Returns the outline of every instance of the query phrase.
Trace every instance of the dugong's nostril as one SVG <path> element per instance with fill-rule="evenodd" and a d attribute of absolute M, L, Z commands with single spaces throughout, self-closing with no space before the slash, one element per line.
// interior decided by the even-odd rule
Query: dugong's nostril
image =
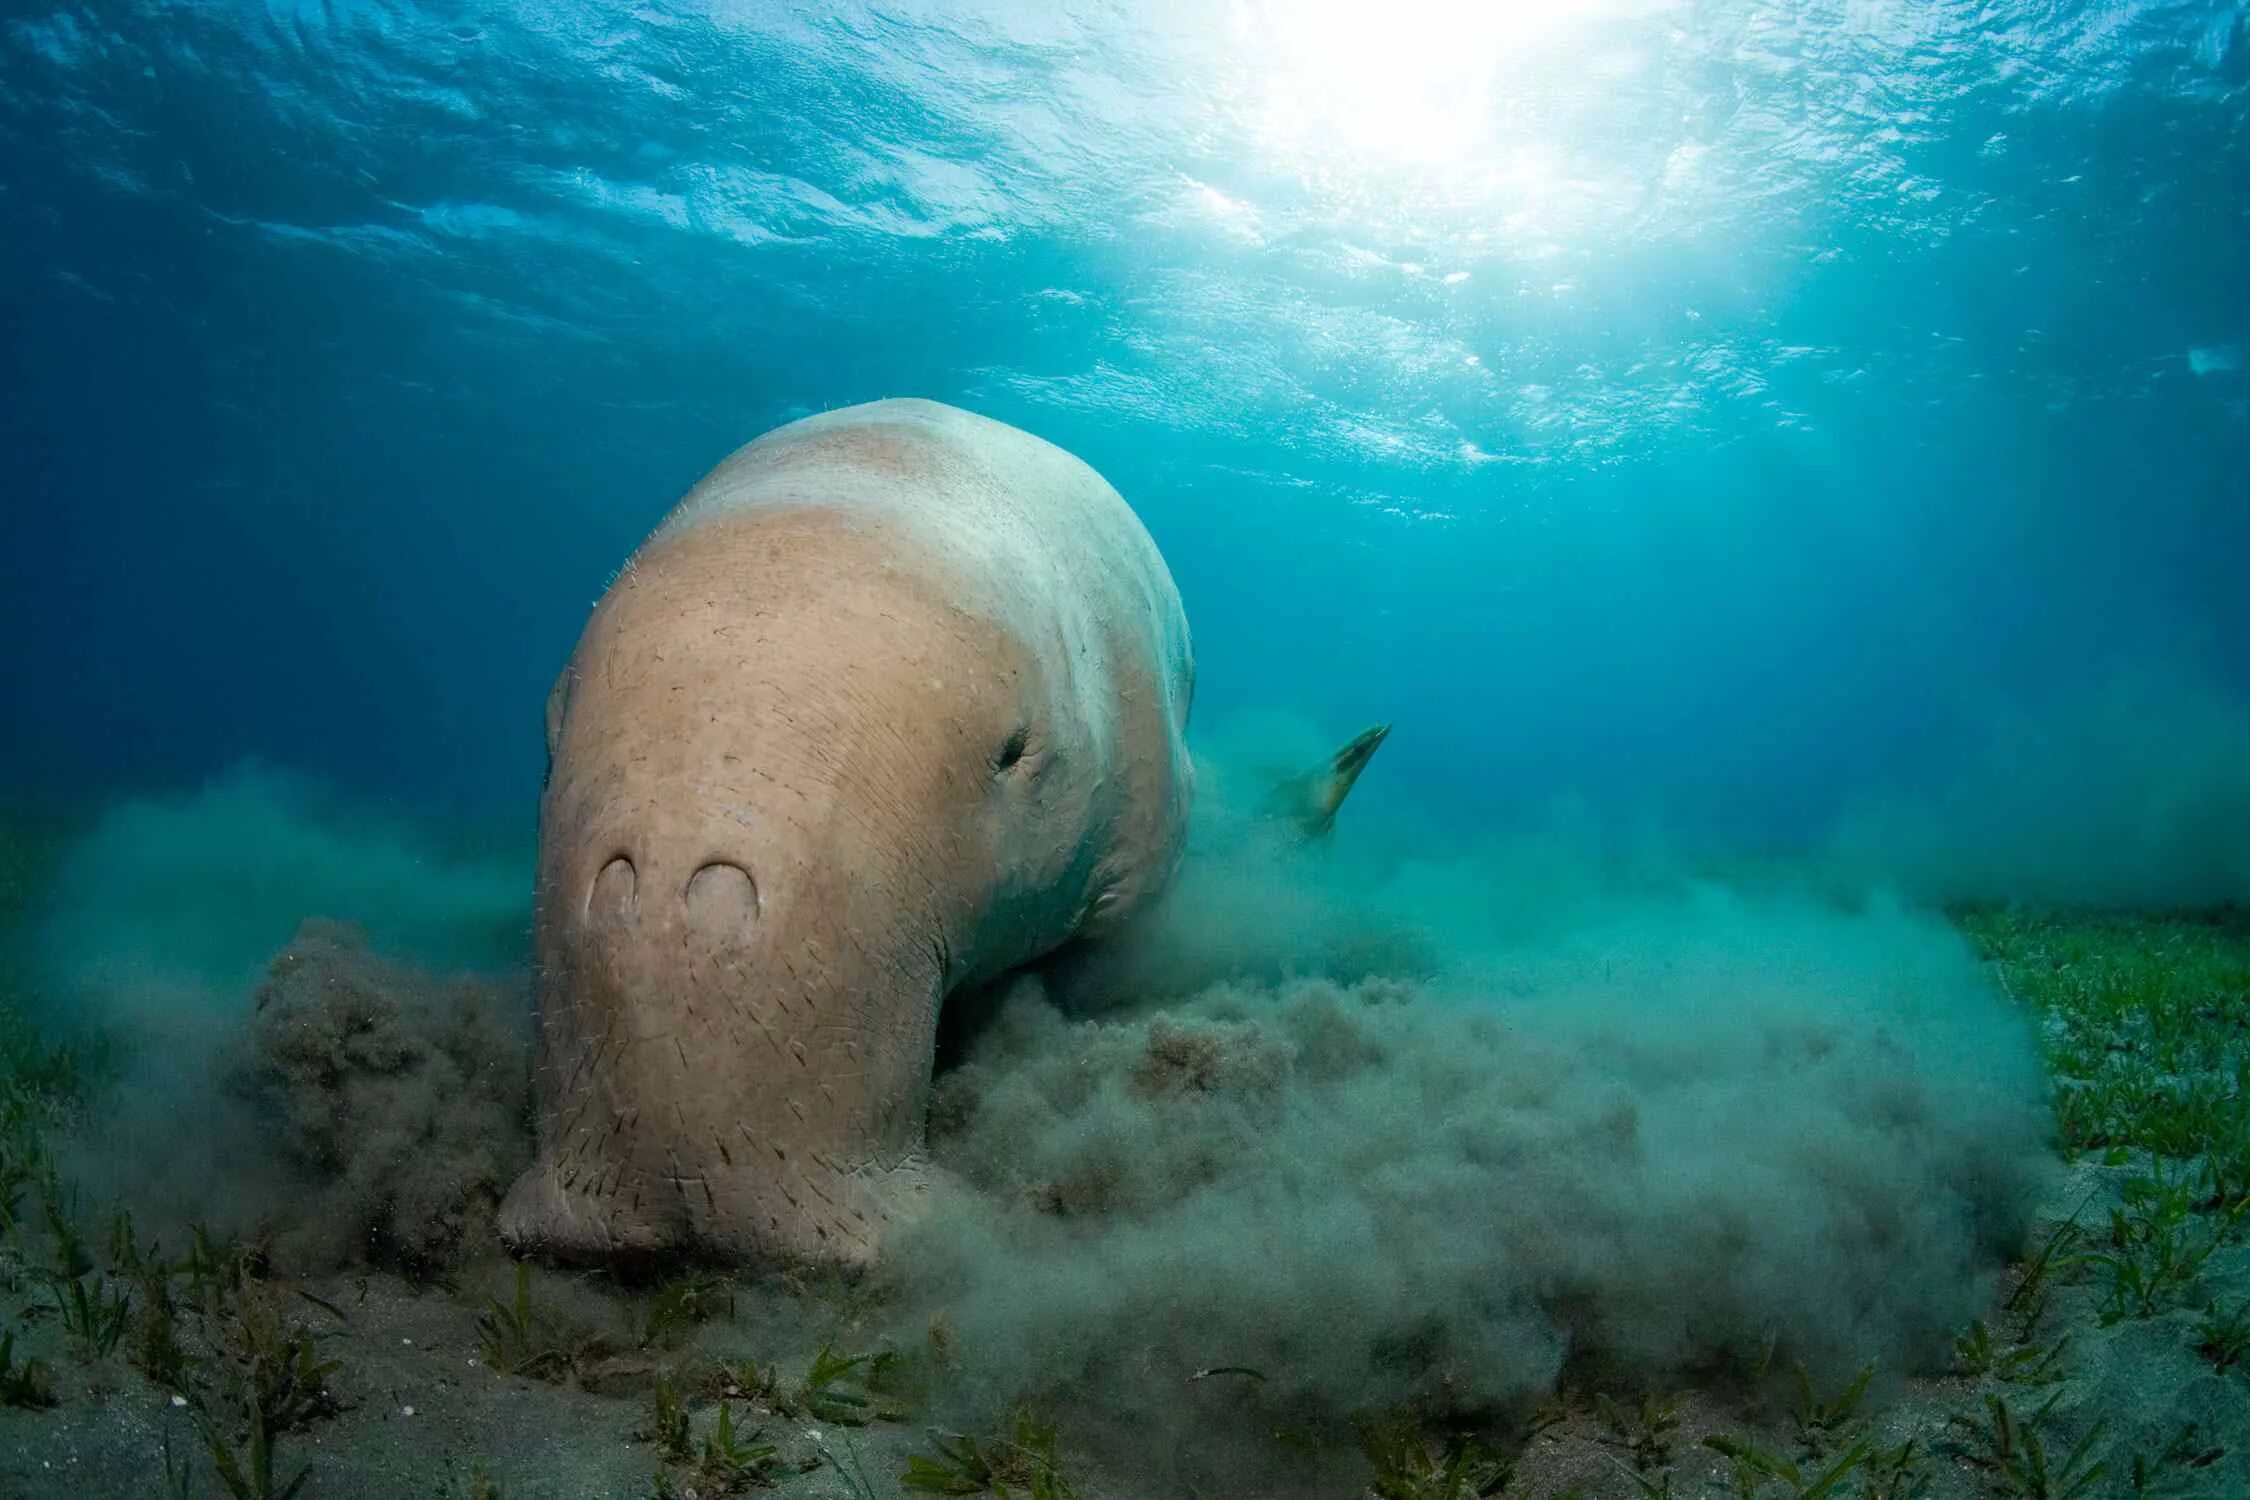
<path fill-rule="evenodd" d="M 601 868 L 589 890 L 587 909 L 590 918 L 621 920 L 631 915 L 635 901 L 637 882 L 635 866 L 629 858 L 621 855 L 611 859 Z"/>
<path fill-rule="evenodd" d="M 758 916 L 759 900 L 755 884 L 746 870 L 730 862 L 716 861 L 702 865 L 689 879 L 685 894 L 690 924 L 707 931 L 721 932 L 737 930 Z"/>

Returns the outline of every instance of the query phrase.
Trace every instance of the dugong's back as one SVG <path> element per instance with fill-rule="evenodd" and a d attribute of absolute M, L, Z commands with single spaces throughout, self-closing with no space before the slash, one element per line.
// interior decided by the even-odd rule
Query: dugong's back
<path fill-rule="evenodd" d="M 1193 671 L 1187 624 L 1176 587 L 1151 537 L 1117 491 L 1080 458 L 1020 429 L 950 406 L 919 399 L 894 399 L 830 412 L 785 425 L 738 450 L 693 489 L 651 539 L 651 544 L 721 514 L 821 505 L 912 531 L 928 549 L 928 560 L 973 583 L 981 597 L 961 602 L 990 613 L 1025 639 L 1055 631 L 1072 652 L 1129 650 L 1145 655 L 1162 691 L 1179 699 L 1176 718 L 1184 724 Z"/>
<path fill-rule="evenodd" d="M 520 1247 L 581 1255 L 650 1250 L 865 1262 L 919 1180 L 906 1161 L 917 1145 L 938 1008 L 949 993 L 1111 928 L 1165 882 L 1178 858 L 1192 784 L 1181 737 L 1192 692 L 1192 655 L 1177 591 L 1152 541 L 1120 497 L 1079 459 L 1016 429 L 927 401 L 892 401 L 826 414 L 776 430 L 729 457 L 668 516 L 597 608 L 548 709 L 552 773 L 541 811 L 539 1160 L 508 1198 L 502 1228 Z"/>

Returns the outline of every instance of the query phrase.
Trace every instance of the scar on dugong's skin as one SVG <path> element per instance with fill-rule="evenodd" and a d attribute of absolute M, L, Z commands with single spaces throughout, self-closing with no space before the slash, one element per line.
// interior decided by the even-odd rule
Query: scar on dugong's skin
<path fill-rule="evenodd" d="M 1176 587 L 1153 542 L 1121 497 L 1081 460 L 1017 429 L 936 403 L 899 399 L 828 413 L 774 430 L 723 461 L 660 525 L 599 603 L 547 703 L 549 778 L 542 802 L 536 927 L 537 1159 L 502 1205 L 501 1231 L 518 1250 L 596 1258 L 677 1252 L 728 1259 L 867 1264 L 922 1190 L 918 1151 L 938 1014 L 947 997 L 1079 940 L 1110 935 L 1163 888 L 1180 860 L 1194 777 L 1182 739 L 1194 683 L 1190 636 Z M 1276 808 L 1306 835 L 1320 834 L 1381 736 L 1371 730 Z"/>

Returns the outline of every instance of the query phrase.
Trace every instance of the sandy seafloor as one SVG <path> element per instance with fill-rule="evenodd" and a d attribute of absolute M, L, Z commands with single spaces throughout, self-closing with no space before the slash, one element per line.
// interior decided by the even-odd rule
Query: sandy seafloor
<path fill-rule="evenodd" d="M 2151 1158 L 2128 1141 L 2075 1151 L 2041 1208 L 2029 1262 L 2066 1218 L 2087 1230 L 2048 1258 L 2045 1309 L 2027 1330 L 2021 1261 L 2004 1277 L 1984 1318 L 2002 1355 L 1993 1369 L 1879 1372 L 1864 1399 L 1810 1432 L 1787 1382 L 1702 1381 L 1655 1391 L 1569 1390 L 1526 1442 L 1519 1416 L 1489 1423 L 1481 1436 L 1514 1464 L 1507 1497 L 1740 1494 L 1730 1463 L 1702 1440 L 1739 1439 L 1800 1465 L 1796 1482 L 1769 1472 L 1751 1485 L 1758 1496 L 1813 1492 L 1819 1471 L 1862 1439 L 1881 1450 L 1913 1441 L 1905 1475 L 1881 1484 L 1861 1465 L 1827 1493 L 1862 1496 L 2115 1495 L 2250 1496 L 2250 1348 L 2231 1361 L 2206 1348 L 2210 1316 L 2250 1302 L 2250 1249 L 2218 1203 L 2199 1203 L 2182 1234 L 2217 1247 L 2144 1315 L 2103 1316 L 2111 1270 L 2099 1261 L 2111 1207 Z M 510 1282 L 506 1261 L 491 1259 L 418 1286 L 385 1271 L 262 1281 L 256 1294 L 337 1361 L 319 1412 L 277 1439 L 272 1493 L 303 1472 L 303 1496 L 632 1496 L 730 1493 L 693 1462 L 664 1463 L 649 1438 L 654 1386 L 666 1377 L 686 1398 L 696 1448 L 727 1404 L 737 1425 L 778 1450 L 754 1487 L 792 1496 L 897 1495 L 910 1455 L 935 1453 L 936 1433 L 911 1394 L 873 1397 L 865 1423 L 840 1423 L 743 1389 L 712 1361 L 775 1360 L 787 1392 L 826 1338 L 845 1351 L 873 1326 L 865 1299 L 844 1286 L 741 1280 L 709 1323 L 635 1347 L 648 1294 L 609 1299 L 541 1271 L 534 1296 L 611 1327 L 610 1341 L 565 1382 L 496 1373 L 480 1356 L 478 1309 Z M 192 1495 L 226 1494 L 184 1401 L 129 1361 L 134 1335 L 103 1359 L 82 1359 L 60 1328 L 32 1191 L 18 1184 L 0 1282 L 17 1367 L 35 1357 L 50 1371 L 53 1406 L 0 1406 L 0 1497 L 178 1494 L 166 1463 L 178 1466 Z M 2183 917 L 1976 915 L 2003 988 L 2044 1010 L 2045 1034 L 2059 1057 L 2074 1028 L 2111 1027 L 2092 1055 L 2131 1053 L 2131 1028 L 2070 1009 L 2072 975 L 2113 1004 L 2125 988 L 2101 979 L 2107 944 L 2145 960 L 2185 932 L 2202 956 L 2197 969 L 2155 981 L 2179 1013 L 2210 1029 L 2208 1055 L 2231 1060 L 2236 1085 L 2215 1095 L 2218 1121 L 2240 1132 L 2242 1034 L 2250 1022 L 2250 917 L 2236 912 Z M 1267 1432 L 1246 1421 L 1230 1476 L 1209 1486 L 1151 1479 L 1133 1459 L 1132 1435 L 1095 1431 L 1084 1415 L 1059 1423 L 1058 1467 L 1076 1496 L 1339 1496 L 1373 1493 L 1352 1432 Z M 1962 1418 L 1990 1415 L 1994 1395 L 2041 1434 L 2046 1472 L 2022 1448 L 2000 1464 Z M 1180 1400 L 1221 1415 L 1243 1383 L 1223 1375 L 1181 1385 Z M 2100 1460 L 2104 1471 L 2077 1488 L 2065 1456 L 2098 1421 L 2074 1478 Z M 66 1140 L 73 1124 L 68 1100 L 32 1123 Z M 8 1085 L 18 1102 L 52 1090 L 51 1081 L 21 1075 Z M 2172 1168 L 2192 1173 L 2201 1159 L 2172 1140 Z M 1390 1495 L 1468 1494 L 1435 1481 Z M 18 1029 L 16 1067 L 37 1055 Z M 24 905 L 22 864 L 9 904 Z M 193 1354 L 195 1317 L 180 1317 Z"/>
<path fill-rule="evenodd" d="M 314 1283 L 313 1291 L 348 1310 L 350 1321 L 328 1348 L 345 1363 L 333 1382 L 343 1411 L 281 1441 L 278 1466 L 285 1477 L 309 1466 L 305 1495 L 370 1497 L 472 1494 L 472 1471 L 481 1468 L 507 1496 L 646 1496 L 659 1465 L 640 1434 L 650 1413 L 645 1394 L 599 1395 L 481 1369 L 472 1307 L 463 1299 L 375 1275 L 360 1302 L 351 1277 Z M 2207 1469 L 2176 1469 L 2160 1493 L 2217 1497 L 2250 1496 L 2250 1372 L 2217 1370 L 2194 1348 L 2199 1313 L 2186 1309 L 2099 1326 L 2093 1289 L 2069 1289 L 2048 1316 L 2072 1341 L 2060 1387 L 2026 1387 L 1950 1374 L 1900 1382 L 1869 1400 L 1863 1426 L 1882 1443 L 1946 1441 L 1949 1419 L 1996 1391 L 2026 1410 L 2059 1388 L 2058 1418 L 2069 1432 L 2106 1417 L 2113 1443 L 2159 1452 L 2184 1423 L 2197 1423 L 2201 1446 L 2229 1450 Z M 48 1411 L 0 1409 L 0 1493 L 21 1496 L 163 1495 L 163 1444 L 197 1467 L 194 1494 L 218 1493 L 186 1415 L 117 1359 L 89 1369 L 54 1349 L 61 1404 Z M 877 1496 L 904 1493 L 893 1480 L 911 1453 L 933 1451 L 928 1432 L 908 1421 L 850 1428 L 766 1416 L 758 1421 L 784 1461 L 770 1481 L 774 1494 L 811 1497 L 859 1494 L 837 1469 L 857 1459 Z M 1507 1496 L 1635 1497 L 1647 1493 L 1629 1466 L 1628 1440 L 1587 1407 L 1529 1444 Z M 1759 1414 L 1735 1395 L 1680 1391 L 1675 1462 L 1666 1469 L 1675 1495 L 1732 1493 L 1726 1460 L 1698 1445 L 1710 1434 L 1754 1436 L 1775 1452 L 1790 1454 L 1795 1428 L 1786 1413 Z M 1988 1471 L 1940 1451 L 1930 1469 L 1928 1495 L 1945 1498 L 2017 1493 Z M 2223 1300 L 2250 1292 L 2250 1251 L 2238 1243 L 2214 1256 L 2203 1275 L 2208 1292 Z M 1072 1462 L 1064 1435 L 1064 1470 L 1083 1497 L 1144 1495 L 1131 1477 Z M 2075 1172 L 2053 1208 L 2063 1214 L 2110 1174 L 2090 1164 Z M 1293 1472 L 1259 1494 L 1360 1494 L 1348 1477 L 1315 1491 Z M 2124 1474 L 2114 1474 L 2086 1494 L 2133 1493 Z M 683 1477 L 679 1492 L 714 1494 Z M 697 1416 L 699 1433 L 714 1418 L 708 1406 Z M 1789 1494 L 1777 1480 L 1764 1493 Z"/>

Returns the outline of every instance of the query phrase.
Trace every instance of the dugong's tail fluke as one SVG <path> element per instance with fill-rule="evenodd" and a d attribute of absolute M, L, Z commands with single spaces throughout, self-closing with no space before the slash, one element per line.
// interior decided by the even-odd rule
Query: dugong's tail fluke
<path fill-rule="evenodd" d="M 1275 815 L 1290 824 L 1299 836 L 1308 840 L 1322 837 L 1332 829 L 1336 813 L 1389 733 L 1392 726 L 1380 723 L 1359 733 L 1333 754 L 1327 761 L 1280 787 L 1274 805 Z"/>

